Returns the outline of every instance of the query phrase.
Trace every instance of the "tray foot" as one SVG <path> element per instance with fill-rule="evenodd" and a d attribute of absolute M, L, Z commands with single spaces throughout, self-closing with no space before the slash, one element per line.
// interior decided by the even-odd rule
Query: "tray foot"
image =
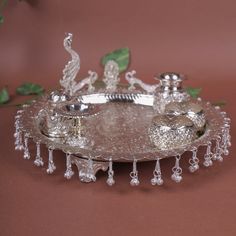
<path fill-rule="evenodd" d="M 81 182 L 89 183 L 90 182 L 95 182 L 96 180 L 96 173 L 100 170 L 106 171 L 108 169 L 109 163 L 107 162 L 103 162 L 95 161 L 91 159 L 83 159 L 76 156 L 71 155 L 71 160 L 73 165 L 74 163 L 77 167 L 79 172 L 79 178 Z"/>

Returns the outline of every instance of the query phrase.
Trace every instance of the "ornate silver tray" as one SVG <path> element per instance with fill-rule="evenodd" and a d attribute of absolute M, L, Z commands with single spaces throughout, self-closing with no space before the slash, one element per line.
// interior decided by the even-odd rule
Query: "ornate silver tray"
<path fill-rule="evenodd" d="M 40 153 L 40 145 L 45 144 L 49 151 L 47 174 L 52 174 L 56 168 L 53 157 L 53 150 L 58 149 L 64 151 L 66 158 L 66 169 L 64 175 L 69 180 L 74 173 L 71 168 L 74 163 L 79 169 L 79 177 L 82 182 L 96 181 L 96 172 L 101 169 L 105 172 L 108 168 L 108 186 L 115 183 L 112 162 L 133 162 L 133 168 L 130 174 L 131 179 L 130 184 L 134 186 L 139 184 L 137 162 L 150 161 L 156 161 L 151 182 L 154 185 L 160 185 L 164 183 L 161 175 L 160 158 L 175 157 L 176 161 L 172 171 L 172 179 L 178 183 L 182 180 L 180 163 L 181 155 L 188 150 L 194 153 L 189 161 L 189 170 L 193 172 L 199 169 L 199 160 L 197 156 L 197 151 L 200 146 L 207 146 L 204 158 L 203 165 L 207 167 L 212 165 L 212 160 L 223 160 L 222 154 L 227 155 L 230 144 L 230 119 L 226 117 L 226 113 L 199 98 L 194 101 L 204 112 L 205 125 L 203 131 L 193 140 L 183 145 L 178 133 L 175 138 L 175 146 L 163 149 L 154 144 L 148 131 L 157 112 L 156 106 L 160 109 L 165 105 L 172 102 L 192 101 L 181 87 L 182 79 L 174 73 L 165 74 L 160 84 L 150 85 L 146 84 L 134 76 L 135 72 L 126 72 L 126 78 L 129 84 L 129 89 L 119 88 L 119 67 L 113 60 L 107 63 L 104 73 L 104 87 L 98 89 L 93 86 L 98 77 L 95 72 L 89 72 L 89 77 L 77 83 L 75 79 L 80 67 L 80 60 L 78 54 L 71 49 L 72 36 L 70 33 L 64 41 L 65 48 L 72 56 L 72 60 L 65 66 L 63 78 L 60 82 L 64 90 L 60 91 L 55 91 L 33 102 L 31 106 L 26 106 L 17 112 L 15 126 L 16 150 L 24 150 L 24 158 L 29 160 L 30 156 L 27 139 L 32 138 L 36 145 L 37 153 L 34 163 L 38 166 L 45 165 Z M 166 92 L 170 87 L 170 80 L 172 84 L 171 91 Z M 139 90 L 134 86 L 139 85 Z"/>

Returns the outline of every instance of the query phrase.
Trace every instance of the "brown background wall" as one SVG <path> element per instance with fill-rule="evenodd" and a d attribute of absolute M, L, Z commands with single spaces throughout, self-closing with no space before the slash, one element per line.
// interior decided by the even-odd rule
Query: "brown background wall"
<path fill-rule="evenodd" d="M 62 42 L 66 31 L 74 33 L 74 42 L 73 46 L 80 54 L 82 62 L 81 77 L 85 76 L 87 69 L 93 69 L 101 72 L 99 61 L 102 55 L 111 50 L 125 46 L 131 47 L 132 55 L 132 63 L 131 67 L 136 69 L 141 77 L 150 81 L 154 74 L 165 71 L 176 71 L 184 73 L 193 79 L 232 79 L 235 75 L 236 49 L 235 45 L 236 39 L 235 27 L 236 23 L 236 2 L 232 0 L 221 1 L 211 0 L 183 0 L 173 1 L 150 0 L 146 1 L 128 0 L 119 0 L 115 1 L 107 0 L 91 1 L 83 0 L 30 0 L 31 4 L 10 0 L 8 7 L 4 10 L 5 22 L 0 28 L 0 71 L 1 77 L 0 82 L 1 86 L 5 84 L 12 85 L 25 80 L 32 80 L 47 85 L 56 85 L 68 56 L 63 49 Z"/>

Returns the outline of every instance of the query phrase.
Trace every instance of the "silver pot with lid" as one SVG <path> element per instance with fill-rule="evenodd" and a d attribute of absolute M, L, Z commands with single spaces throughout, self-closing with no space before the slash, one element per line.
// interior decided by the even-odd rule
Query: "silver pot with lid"
<path fill-rule="evenodd" d="M 206 124 L 206 119 L 204 111 L 202 106 L 197 101 L 189 100 L 191 101 L 177 102 L 172 102 L 166 105 L 165 110 L 165 114 L 169 115 L 180 116 L 178 115 L 183 115 L 189 118 L 194 124 L 198 131 L 199 130 L 203 130 Z"/>
<path fill-rule="evenodd" d="M 153 107 L 156 113 L 159 114 L 164 114 L 165 112 L 165 106 L 171 102 L 181 102 L 190 99 L 190 97 L 186 91 L 182 88 L 182 84 L 184 79 L 180 74 L 172 72 L 161 73 L 163 74 L 156 78 L 160 81 L 160 85 L 155 92 Z"/>
<path fill-rule="evenodd" d="M 168 150 L 183 147 L 189 144 L 195 139 L 197 138 L 196 131 L 194 124 L 188 117 L 180 115 L 181 116 L 156 115 L 158 116 L 153 117 L 151 125 L 148 131 L 151 142 L 159 149 L 162 150 Z"/>

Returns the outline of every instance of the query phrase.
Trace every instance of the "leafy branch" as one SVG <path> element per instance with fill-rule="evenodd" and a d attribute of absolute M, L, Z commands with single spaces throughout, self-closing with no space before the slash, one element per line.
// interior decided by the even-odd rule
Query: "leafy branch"
<path fill-rule="evenodd" d="M 10 99 L 9 94 L 7 88 L 3 88 L 2 90 L 1 88 L 0 95 L 0 104 L 4 104 L 8 102 Z"/>

